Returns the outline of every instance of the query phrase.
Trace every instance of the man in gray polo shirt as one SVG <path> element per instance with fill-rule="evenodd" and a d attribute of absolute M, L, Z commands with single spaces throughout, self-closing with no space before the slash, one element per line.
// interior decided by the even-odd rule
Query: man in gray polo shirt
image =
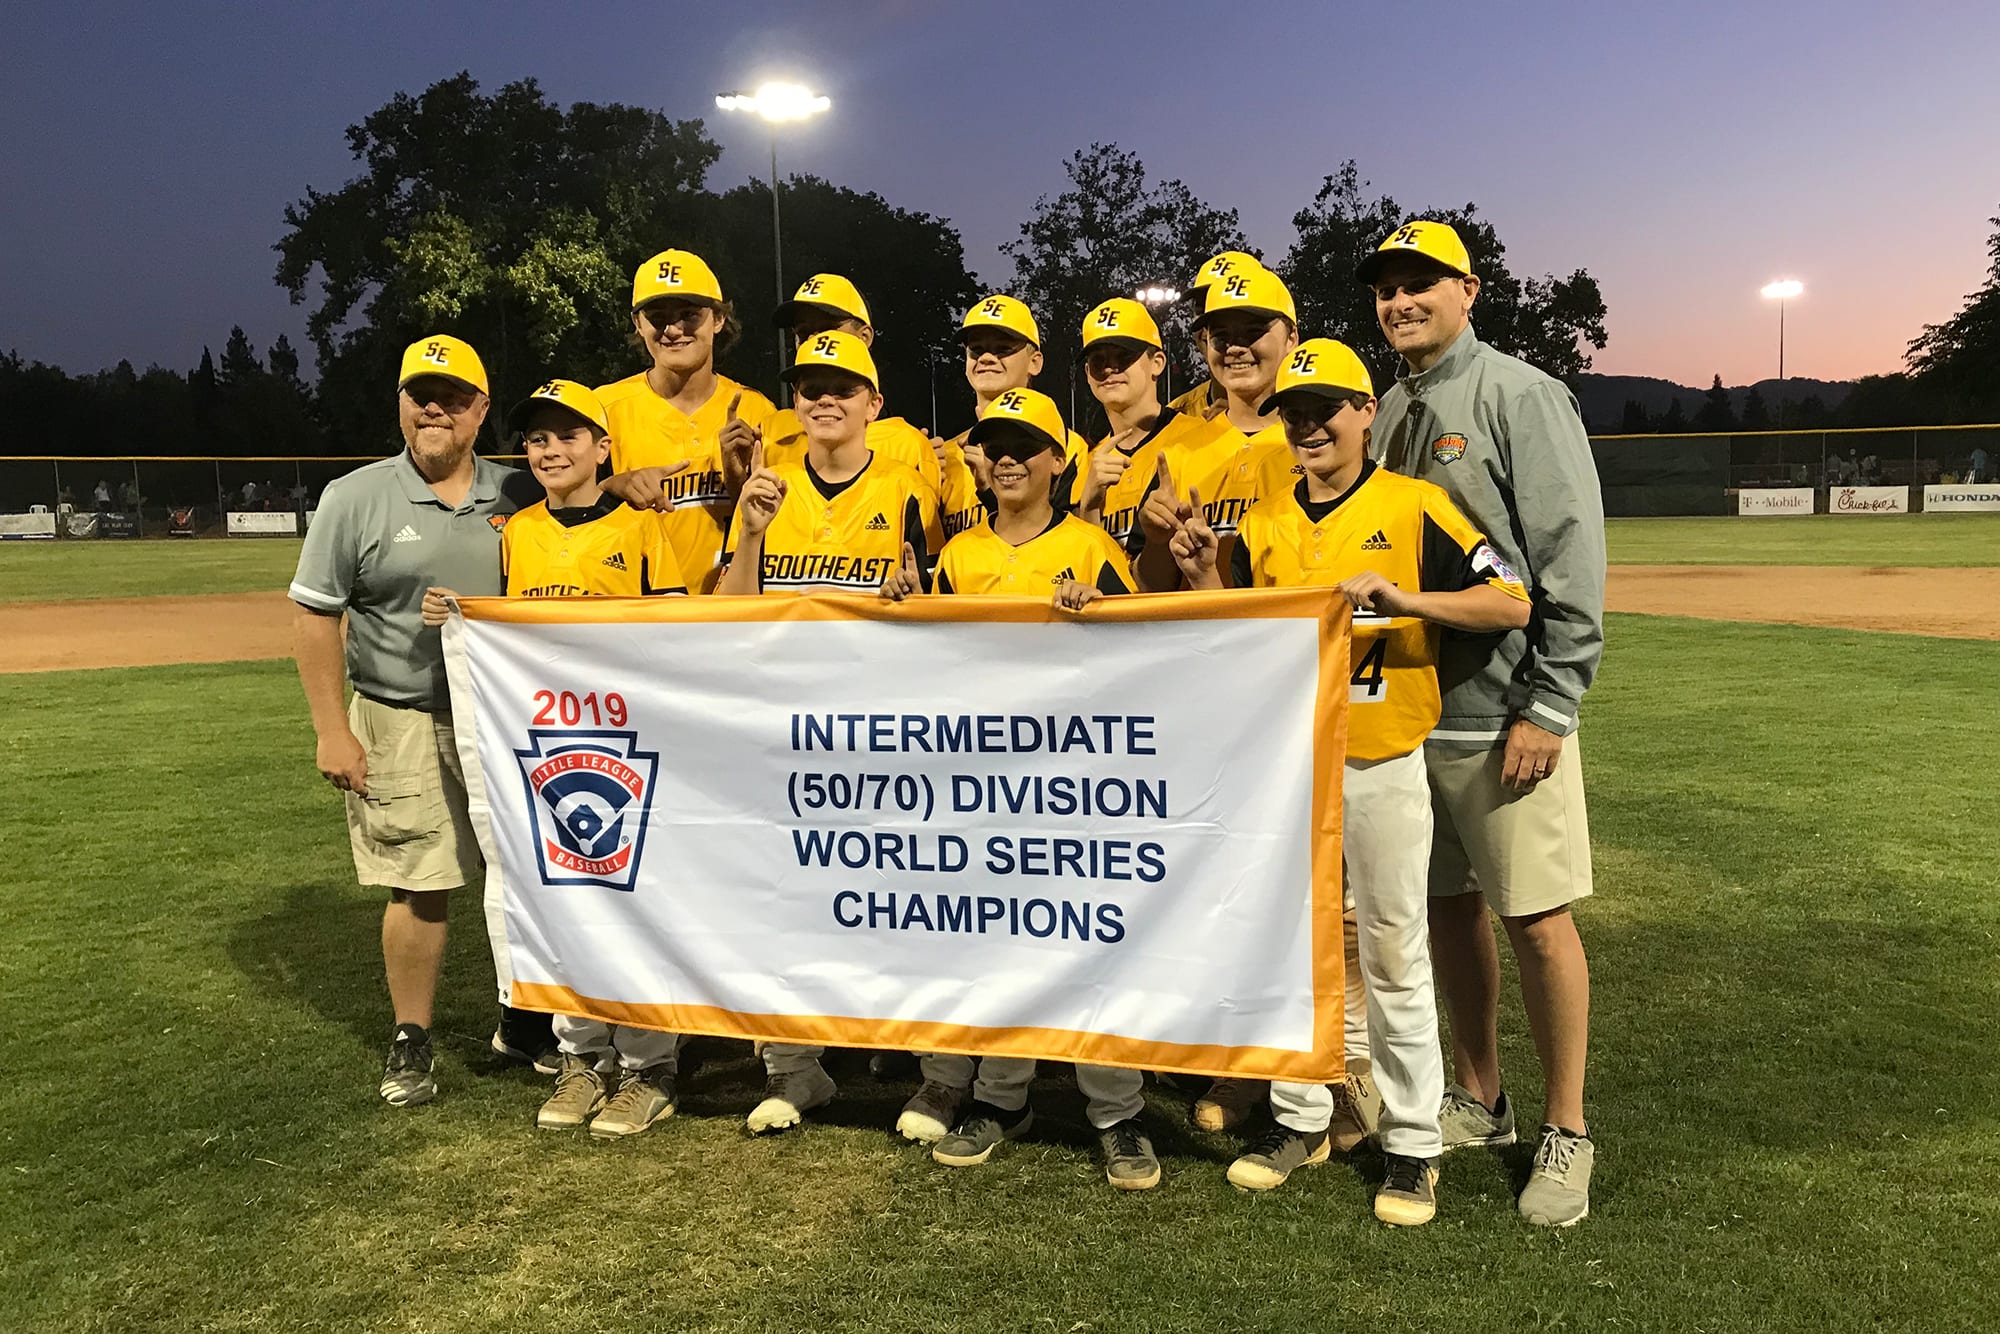
<path fill-rule="evenodd" d="M 1372 448 L 1388 468 L 1441 485 L 1529 587 L 1533 612 L 1527 629 L 1489 638 L 1447 633 L 1440 648 L 1441 719 L 1425 749 L 1434 807 L 1430 922 L 1436 978 L 1451 1021 L 1455 1078 L 1441 1109 L 1445 1148 L 1515 1143 L 1514 1113 L 1501 1086 L 1497 1047 L 1499 960 L 1486 905 L 1501 918 L 1518 963 L 1524 1002 L 1545 1081 L 1544 1125 L 1519 1212 L 1531 1223 L 1564 1227 L 1585 1218 L 1594 1152 L 1583 1110 L 1589 988 L 1587 959 L 1568 905 L 1593 891 L 1578 725 L 1579 705 L 1601 657 L 1605 554 L 1601 495 L 1588 440 L 1572 396 L 1559 381 L 1478 341 L 1468 319 L 1480 286 L 1461 238 L 1445 224 L 1417 221 L 1399 228 L 1361 265 L 1357 276 L 1373 289 L 1380 327 L 1401 361 L 1396 384 L 1381 396 Z"/>
<path fill-rule="evenodd" d="M 396 1024 L 379 1094 L 396 1107 L 427 1102 L 436 1092 L 429 1027 L 446 938 L 447 893 L 477 876 L 483 865 L 469 821 L 464 778 L 454 738 L 439 631 L 422 626 L 421 603 L 425 588 L 441 584 L 469 594 L 500 594 L 499 532 L 507 516 L 540 494 L 532 479 L 475 455 L 472 447 L 489 407 L 486 374 L 473 348 L 452 337 L 438 336 L 414 342 L 404 353 L 399 380 L 400 421 L 408 449 L 397 457 L 364 466 L 326 486 L 288 593 L 295 602 L 295 656 L 317 736 L 317 768 L 345 797 L 350 842 L 359 882 L 389 889 L 381 943 Z M 508 1054 L 533 1058 L 551 1045 L 545 1016 L 508 1011 L 494 1044 Z"/>

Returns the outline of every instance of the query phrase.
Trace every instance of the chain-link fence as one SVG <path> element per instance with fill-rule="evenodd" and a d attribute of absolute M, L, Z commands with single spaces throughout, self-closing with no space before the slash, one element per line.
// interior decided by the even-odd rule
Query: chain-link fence
<path fill-rule="evenodd" d="M 1966 426 L 1672 435 L 1598 435 L 1591 440 L 1608 515 L 1691 515 L 1735 513 L 1738 489 L 1922 486 L 1944 481 L 1992 483 L 2000 463 L 2000 424 Z M 366 457 L 168 458 L 120 457 L 0 456 L 0 515 L 71 506 L 76 513 L 108 512 L 133 515 L 142 535 L 163 535 L 170 529 L 219 534 L 229 512 L 311 512 L 329 481 L 372 460 Z M 520 456 L 504 455 L 500 460 L 518 464 Z"/>

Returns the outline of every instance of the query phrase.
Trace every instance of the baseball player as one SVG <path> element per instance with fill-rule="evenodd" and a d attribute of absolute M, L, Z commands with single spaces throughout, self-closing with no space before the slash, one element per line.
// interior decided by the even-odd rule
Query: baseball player
<path fill-rule="evenodd" d="M 916 470 L 870 451 L 866 429 L 881 411 L 878 375 L 867 345 L 848 333 L 826 331 L 799 344 L 794 365 L 785 372 L 807 439 L 807 454 L 799 463 L 767 466 L 761 441 L 752 446 L 750 474 L 741 492 L 717 593 L 734 595 L 822 592 L 876 593 L 908 550 L 931 555 L 922 508 L 923 482 Z M 771 1042 L 762 1049 L 767 1075 L 766 1094 L 745 1123 L 752 1133 L 779 1132 L 799 1124 L 806 1112 L 831 1100 L 838 1090 L 819 1062 L 824 1048 Z"/>
<path fill-rule="evenodd" d="M 1439 488 L 1378 470 L 1366 453 L 1376 406 L 1370 376 L 1351 348 L 1317 338 L 1296 348 L 1264 410 L 1277 416 L 1302 467 L 1301 479 L 1285 494 L 1267 496 L 1245 515 L 1232 558 L 1236 587 L 1335 586 L 1355 608 L 1347 763 L 1343 785 L 1343 861 L 1357 910 L 1361 965 L 1367 976 L 1367 1018 L 1382 1106 L 1379 1136 L 1387 1165 L 1374 1210 L 1383 1221 L 1407 1227 L 1435 1216 L 1443 1077 L 1427 935 L 1428 872 L 1431 814 L 1422 743 L 1438 719 L 1437 649 L 1442 627 L 1486 635 L 1524 627 L 1530 613 L 1525 588 Z M 1325 1086 L 1276 1083 L 1270 1088 L 1276 1126 L 1230 1166 L 1229 1180 L 1245 1189 L 1273 1189 L 1299 1166 L 1325 1160 L 1332 1095 Z M 1217 538 L 1197 510 L 1171 541 L 1174 554 L 1195 587 L 1219 588 Z"/>
<path fill-rule="evenodd" d="M 966 350 L 965 376 L 975 395 L 977 416 L 982 417 L 993 402 L 1007 390 L 1028 388 L 1044 367 L 1038 323 L 1027 306 L 1011 296 L 992 294 L 972 304 L 962 322 L 959 340 Z M 1058 508 L 1067 508 L 1074 486 L 1074 474 L 1089 447 L 1074 431 L 1065 431 L 1064 466 L 1058 478 L 1056 496 Z M 964 458 L 978 491 L 986 490 L 984 455 L 967 431 L 945 444 L 947 458 L 955 450 Z M 971 511 L 947 511 L 966 516 L 959 532 L 980 520 Z"/>
<path fill-rule="evenodd" d="M 939 593 L 1048 596 L 1072 611 L 1103 595 L 1131 592 L 1131 572 L 1121 548 L 1101 527 L 1055 509 L 1051 497 L 1067 433 L 1056 405 L 1046 396 L 1030 389 L 1011 389 L 997 397 L 969 434 L 987 458 L 995 508 L 988 520 L 950 540 L 938 561 L 935 584 Z M 965 1167 L 986 1163 L 1001 1143 L 1021 1137 L 1034 1123 L 1027 1096 L 1037 1063 L 1030 1059 L 990 1056 L 980 1059 L 969 1108 L 963 1106 L 972 1063 L 968 1057 L 925 1057 L 927 1082 L 906 1110 L 945 1120 L 951 1128 L 933 1144 L 933 1159 L 944 1166 Z M 1098 1133 L 1107 1182 L 1118 1190 L 1147 1190 L 1161 1181 L 1160 1165 L 1141 1120 L 1143 1073 L 1136 1070 L 1079 1064 L 1074 1068 L 1091 1123 Z M 921 590 L 922 572 L 914 547 L 905 546 L 901 568 L 882 585 L 882 596 L 898 601 Z"/>
<path fill-rule="evenodd" d="M 1449 684 L 1439 725 L 1425 747 L 1437 828 L 1431 871 L 1431 928 L 1452 1033 L 1454 1076 L 1442 1113 L 1446 1148 L 1515 1143 L 1514 1109 L 1501 1085 L 1497 1033 L 1500 969 L 1489 911 L 1500 918 L 1520 972 L 1522 993 L 1544 1078 L 1545 1108 L 1534 1164 L 1517 1206 L 1529 1224 L 1566 1227 L 1586 1218 L 1596 1149 L 1583 1112 L 1590 983 L 1588 961 L 1570 906 L 1594 891 L 1579 729 L 1580 705 L 1602 658 L 1605 557 L 1601 489 L 1574 398 L 1559 380 L 1480 341 L 1469 320 L 1481 286 L 1463 242 L 1449 225 L 1418 220 L 1399 226 L 1361 266 L 1357 276 L 1372 288 L 1380 328 L 1403 364 L 1381 403 L 1375 454 L 1388 468 L 1441 485 L 1528 580 L 1536 614 L 1527 631 L 1496 637 L 1447 636 L 1440 675 Z"/>
<path fill-rule="evenodd" d="M 715 372 L 715 356 L 733 343 L 741 329 L 713 271 L 698 255 L 667 249 L 637 268 L 632 287 L 632 318 L 635 340 L 651 358 L 648 369 L 596 390 L 610 423 L 612 476 L 602 489 L 636 506 L 666 509 L 669 536 L 691 592 L 711 591 L 735 496 L 746 473 L 750 447 L 776 410 L 764 395 Z"/>
<path fill-rule="evenodd" d="M 792 300 L 777 307 L 773 322 L 791 329 L 795 347 L 818 333 L 837 331 L 853 335 L 872 350 L 876 335 L 865 300 L 851 281 L 835 273 L 814 274 L 798 287 Z M 927 434 L 900 417 L 879 417 L 868 426 L 867 439 L 871 451 L 917 470 L 929 491 L 928 503 L 934 511 L 942 488 L 939 452 Z M 804 459 L 807 449 L 804 427 L 793 409 L 779 409 L 762 430 L 765 464 L 769 469 Z M 943 542 L 941 532 L 933 545 Z"/>
<path fill-rule="evenodd" d="M 1284 491 L 1295 482 L 1297 465 L 1286 445 L 1282 429 L 1260 415 L 1261 405 L 1273 390 L 1279 370 L 1298 341 L 1293 297 L 1281 279 L 1260 267 L 1248 271 L 1236 268 L 1204 289 L 1203 312 L 1194 325 L 1213 369 L 1213 385 L 1221 394 L 1222 408 L 1210 420 L 1235 428 L 1189 459 L 1165 461 L 1156 486 L 1141 504 L 1139 519 L 1146 541 L 1135 561 L 1135 573 L 1146 589 L 1173 588 L 1179 577 L 1165 546 L 1178 525 L 1180 498 L 1193 490 L 1203 495 L 1208 524 L 1227 547 L 1233 544 L 1239 517 L 1266 494 Z M 1200 1102 L 1195 1109 L 1205 1126 L 1213 1117 Z M 1236 1104 L 1229 1102 L 1219 1114 L 1228 1123 Z M 1256 1105 L 1254 1091 L 1242 1107 Z"/>
<path fill-rule="evenodd" d="M 1159 405 L 1157 383 L 1167 364 L 1159 328 L 1147 307 L 1131 299 L 1117 298 L 1102 303 L 1084 318 L 1081 357 L 1091 391 L 1106 412 L 1109 430 L 1092 449 L 1074 487 L 1075 513 L 1099 525 L 1129 551 L 1143 548 L 1144 538 L 1136 518 L 1145 493 L 1154 483 L 1159 458 L 1180 459 L 1184 475 L 1232 431 L 1228 425 Z"/>
<path fill-rule="evenodd" d="M 1225 407 L 1224 396 L 1216 378 L 1216 363 L 1209 340 L 1197 329 L 1195 341 L 1210 374 L 1170 401 L 1169 406 L 1177 411 L 1206 418 L 1219 415 Z M 1213 256 L 1200 267 L 1183 299 L 1192 304 L 1197 316 L 1202 312 L 1207 288 L 1235 273 L 1257 270 L 1264 267 L 1259 259 L 1243 251 L 1224 251 Z"/>
<path fill-rule="evenodd" d="M 423 589 L 442 577 L 471 592 L 498 592 L 498 526 L 527 499 L 516 490 L 529 479 L 472 451 L 489 409 L 486 372 L 475 350 L 459 339 L 437 334 L 409 345 L 402 357 L 397 389 L 404 453 L 357 469 L 327 485 L 288 592 L 293 602 L 297 666 L 317 737 L 316 767 L 342 794 L 357 880 L 389 890 L 381 934 L 385 973 L 396 1022 L 378 1091 L 391 1106 L 421 1105 L 438 1094 L 430 1027 L 447 936 L 447 895 L 482 870 L 452 720 L 439 635 L 421 623 Z M 508 1009 L 492 1039 L 496 1051 L 540 1064 L 555 1047 L 544 1016 Z"/>
<path fill-rule="evenodd" d="M 510 428 L 523 432 L 529 471 L 546 489 L 546 499 L 515 514 L 502 531 L 499 560 L 503 593 L 508 597 L 642 596 L 686 593 L 662 514 L 631 508 L 600 490 L 596 474 L 611 452 L 607 416 L 595 394 L 577 382 L 559 379 L 544 384 L 509 413 Z M 545 1129 L 571 1129 L 588 1122 L 592 1136 L 614 1138 L 636 1135 L 674 1114 L 677 1038 L 675 1034 L 608 1024 L 584 1017 L 560 1015 L 553 1020 L 558 1046 L 556 1087 L 537 1113 L 537 1125 Z M 455 591 L 434 585 L 421 604 L 424 624 L 442 626 Z M 619 1075 L 615 1090 L 609 1089 L 600 1064 L 616 1065 Z"/>

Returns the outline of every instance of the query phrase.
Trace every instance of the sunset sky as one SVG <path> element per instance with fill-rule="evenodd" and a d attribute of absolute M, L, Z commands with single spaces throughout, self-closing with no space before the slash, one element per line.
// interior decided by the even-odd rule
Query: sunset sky
<path fill-rule="evenodd" d="M 1714 372 L 1737 384 L 1776 374 L 1776 314 L 1757 289 L 1776 276 L 1807 284 L 1788 316 L 1788 373 L 1833 379 L 1898 369 L 1904 344 L 1927 322 L 1947 318 L 1984 278 L 1989 217 L 2000 210 L 2000 6 L 1981 4 L 1386 5 L 869 3 L 551 6 L 437 0 L 426 5 L 15 3 L 0 61 L 6 188 L 0 198 L 0 346 L 80 372 L 128 359 L 186 368 L 240 322 L 260 347 L 282 330 L 302 344 L 303 315 L 271 281 L 284 204 L 353 175 L 341 131 L 388 99 L 467 68 L 488 88 L 533 75 L 556 100 L 626 101 L 705 120 L 726 151 L 709 184 L 721 188 L 766 170 L 763 126 L 715 112 L 712 95 L 779 74 L 802 78 L 834 99 L 829 115 L 782 133 L 781 169 L 809 171 L 955 222 L 975 273 L 1001 287 L 1012 270 L 998 251 L 1041 194 L 1060 190 L 1062 157 L 1096 140 L 1120 143 L 1213 202 L 1236 206 L 1252 242 L 1276 259 L 1291 242 L 1290 216 L 1344 158 L 1404 204 L 1476 202 L 1500 230 L 1516 272 L 1589 270 L 1604 286 L 1612 340 L 1594 369 L 1705 384 Z"/>

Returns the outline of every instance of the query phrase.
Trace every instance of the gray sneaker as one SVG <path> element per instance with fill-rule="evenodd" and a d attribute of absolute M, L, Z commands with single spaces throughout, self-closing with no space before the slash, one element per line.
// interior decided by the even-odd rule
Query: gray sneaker
<path fill-rule="evenodd" d="M 1133 1116 L 1099 1132 L 1099 1144 L 1104 1157 L 1107 1182 L 1115 1189 L 1129 1191 L 1146 1190 L 1158 1185 L 1162 1176 L 1160 1164 L 1138 1118 Z"/>
<path fill-rule="evenodd" d="M 1587 1218 L 1589 1211 L 1589 1187 L 1594 1165 L 1594 1145 L 1591 1138 L 1543 1124 L 1530 1178 L 1518 1202 L 1520 1214 L 1530 1224 L 1548 1227 L 1569 1227 Z"/>
<path fill-rule="evenodd" d="M 896 1130 L 904 1138 L 918 1143 L 933 1144 L 949 1133 L 965 1103 L 970 1099 L 970 1090 L 934 1081 L 926 1081 L 903 1107 L 896 1123 Z"/>
<path fill-rule="evenodd" d="M 604 1105 L 606 1089 L 604 1076 L 597 1070 L 595 1056 L 559 1052 L 557 1056 L 557 1076 L 554 1090 L 538 1111 L 536 1124 L 539 1128 L 552 1130 L 573 1129 L 582 1125 Z"/>
<path fill-rule="evenodd" d="M 1440 1120 L 1443 1148 L 1446 1152 L 1465 1147 L 1501 1147 L 1516 1144 L 1517 1138 L 1513 1109 L 1503 1089 L 1493 1110 L 1489 1110 L 1469 1091 L 1454 1083 L 1448 1086 L 1440 1108 Z"/>
<path fill-rule="evenodd" d="M 397 1025 L 386 1060 L 378 1091 L 384 1101 L 396 1107 L 415 1106 L 432 1100 L 437 1094 L 432 1043 L 427 1030 L 416 1024 L 406 1023 Z"/>
<path fill-rule="evenodd" d="M 1330 1152 L 1329 1133 L 1325 1130 L 1309 1134 L 1274 1124 L 1269 1131 L 1231 1164 L 1226 1175 L 1231 1184 L 1243 1190 L 1270 1190 L 1282 1185 L 1296 1168 L 1327 1162 Z"/>
<path fill-rule="evenodd" d="M 1019 1138 L 1032 1127 L 1033 1109 L 1025 1107 L 1015 1112 L 975 1100 L 956 1126 L 933 1146 L 932 1155 L 935 1162 L 948 1167 L 968 1167 L 985 1163 L 1001 1143 Z"/>
<path fill-rule="evenodd" d="M 752 1135 L 785 1130 L 802 1123 L 804 1113 L 831 1101 L 837 1093 L 837 1085 L 816 1060 L 803 1069 L 767 1076 L 765 1098 L 752 1110 L 746 1121 L 746 1127 Z"/>
<path fill-rule="evenodd" d="M 1378 1220 L 1393 1226 L 1421 1226 L 1435 1218 L 1437 1203 L 1438 1160 L 1392 1154 L 1385 1154 L 1385 1178 L 1375 1197 L 1374 1212 Z"/>
<path fill-rule="evenodd" d="M 674 1069 L 662 1063 L 643 1070 L 623 1072 L 617 1090 L 590 1124 L 590 1135 L 601 1138 L 620 1138 L 641 1134 L 658 1121 L 674 1116 L 677 1106 Z"/>

